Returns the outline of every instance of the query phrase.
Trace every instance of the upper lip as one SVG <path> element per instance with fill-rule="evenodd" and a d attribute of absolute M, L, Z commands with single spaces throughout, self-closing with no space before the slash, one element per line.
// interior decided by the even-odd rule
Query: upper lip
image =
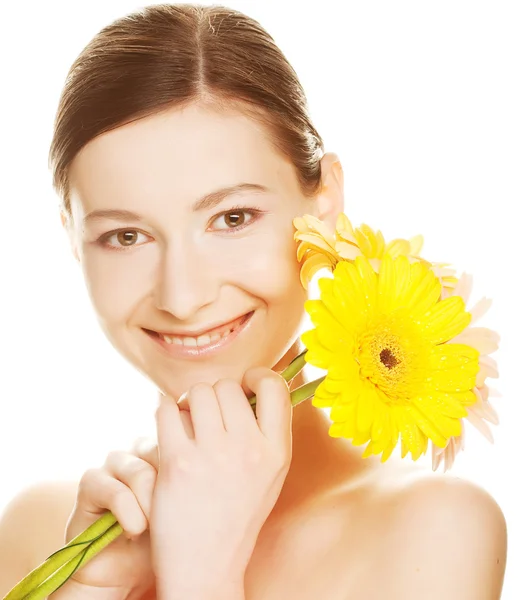
<path fill-rule="evenodd" d="M 228 325 L 233 322 L 236 321 L 242 317 L 251 315 L 253 311 L 247 312 L 240 315 L 227 321 L 222 321 L 203 328 L 199 330 L 192 330 L 194 331 L 186 330 L 170 331 L 163 330 L 163 331 L 155 329 L 156 330 L 150 330 L 162 335 L 184 337 L 186 336 L 191 337 L 198 337 L 201 335 L 209 333 L 214 330 L 224 326 Z"/>

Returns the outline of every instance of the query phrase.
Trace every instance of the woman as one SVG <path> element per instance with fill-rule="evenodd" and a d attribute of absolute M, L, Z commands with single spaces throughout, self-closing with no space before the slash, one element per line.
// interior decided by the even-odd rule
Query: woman
<path fill-rule="evenodd" d="M 492 498 L 474 485 L 444 477 L 426 477 L 415 468 L 392 460 L 381 466 L 376 458 L 365 459 L 348 441 L 329 437 L 327 415 L 306 401 L 291 411 L 288 388 L 278 374 L 301 350 L 298 338 L 307 297 L 301 285 L 293 238 L 292 218 L 309 212 L 332 227 L 344 206 L 342 170 L 336 154 L 324 153 L 322 140 L 309 118 L 304 94 L 295 73 L 271 38 L 255 21 L 229 8 L 162 4 L 122 18 L 102 30 L 83 51 L 72 68 L 61 97 L 50 154 L 56 189 L 64 203 L 62 218 L 102 327 L 114 347 L 160 389 L 156 440 L 139 440 L 129 452 L 110 452 L 103 466 L 87 471 L 76 486 L 41 485 L 13 500 L 0 527 L 1 589 L 6 593 L 29 571 L 110 509 L 126 532 L 52 594 L 52 598 L 161 599 L 405 598 L 499 599 L 505 566 L 506 536 L 503 514 Z M 34 523 L 47 529 L 35 540 L 28 528 Z M 257 394 L 256 420 L 245 396 Z M 305 382 L 302 373 L 291 382 L 290 390 Z"/>

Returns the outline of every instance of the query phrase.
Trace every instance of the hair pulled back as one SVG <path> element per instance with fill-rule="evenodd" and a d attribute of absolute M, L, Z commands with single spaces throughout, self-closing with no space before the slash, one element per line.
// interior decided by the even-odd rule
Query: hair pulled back
<path fill-rule="evenodd" d="M 320 159 L 323 153 L 323 141 L 311 121 L 304 91 L 294 70 L 272 38 L 257 21 L 232 8 L 187 4 L 160 4 L 147 7 L 116 20 L 102 29 L 86 46 L 70 68 L 59 102 L 49 156 L 54 188 L 61 199 L 64 212 L 70 213 L 70 196 L 68 170 L 77 153 L 95 137 L 125 124 L 171 108 L 197 102 L 209 103 L 217 108 L 237 107 L 266 126 L 273 144 L 294 165 L 302 192 L 309 197 L 316 193 L 320 185 Z"/>

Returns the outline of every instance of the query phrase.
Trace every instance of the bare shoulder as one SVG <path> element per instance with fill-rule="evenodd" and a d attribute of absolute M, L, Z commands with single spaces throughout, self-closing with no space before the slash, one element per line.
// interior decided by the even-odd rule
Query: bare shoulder
<path fill-rule="evenodd" d="M 462 523 L 469 525 L 477 521 L 481 525 L 480 519 L 487 525 L 497 525 L 501 526 L 505 524 L 503 513 L 494 498 L 483 488 L 472 482 L 448 475 L 422 475 L 402 482 L 398 489 L 392 490 L 391 495 L 395 506 L 399 508 L 399 517 L 408 524 L 420 518 L 434 517 L 434 520 L 447 519 L 451 524 Z"/>
<path fill-rule="evenodd" d="M 419 534 L 416 538 L 424 539 L 435 543 L 438 549 L 446 550 L 449 544 L 462 541 L 465 550 L 479 551 L 495 557 L 495 564 L 504 563 L 504 554 L 506 546 L 506 524 L 503 512 L 495 500 L 486 490 L 472 482 L 455 477 L 444 475 L 420 477 L 405 483 L 391 493 L 393 523 L 395 527 Z"/>
<path fill-rule="evenodd" d="M 474 483 L 447 475 L 424 474 L 420 471 L 406 472 L 398 476 L 388 469 L 388 476 L 383 481 L 383 471 L 379 469 L 375 480 L 368 485 L 370 534 L 375 541 L 371 544 L 371 559 L 375 561 L 375 572 L 370 573 L 375 585 L 367 598 L 388 597 L 408 600 L 424 597 L 430 600 L 453 597 L 469 600 L 496 600 L 500 597 L 506 563 L 507 533 L 506 522 L 501 508 L 489 493 Z M 348 526 L 351 540 L 356 522 L 356 515 L 350 515 Z"/>
<path fill-rule="evenodd" d="M 21 490 L 4 508 L 0 522 L 0 537 L 2 546 L 19 539 L 24 549 L 22 561 L 26 562 L 24 568 L 31 570 L 42 562 L 52 553 L 64 545 L 64 537 L 66 524 L 75 502 L 78 482 L 74 481 L 48 481 L 33 484 Z"/>

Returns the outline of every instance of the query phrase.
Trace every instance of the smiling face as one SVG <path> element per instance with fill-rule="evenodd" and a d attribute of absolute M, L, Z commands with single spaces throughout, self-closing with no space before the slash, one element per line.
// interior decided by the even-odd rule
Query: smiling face
<path fill-rule="evenodd" d="M 199 380 L 213 383 L 224 376 L 240 380 L 247 369 L 258 364 L 273 367 L 282 359 L 289 363 L 288 351 L 297 338 L 304 314 L 305 291 L 301 286 L 292 225 L 293 217 L 315 212 L 317 201 L 303 197 L 293 165 L 275 150 L 261 125 L 239 112 L 217 112 L 196 104 L 151 116 L 101 135 L 87 144 L 76 157 L 70 169 L 72 218 L 69 231 L 76 254 L 82 266 L 90 296 L 103 331 L 117 350 L 165 392 L 178 396 Z M 242 320 L 207 335 L 206 331 L 244 316 Z"/>

